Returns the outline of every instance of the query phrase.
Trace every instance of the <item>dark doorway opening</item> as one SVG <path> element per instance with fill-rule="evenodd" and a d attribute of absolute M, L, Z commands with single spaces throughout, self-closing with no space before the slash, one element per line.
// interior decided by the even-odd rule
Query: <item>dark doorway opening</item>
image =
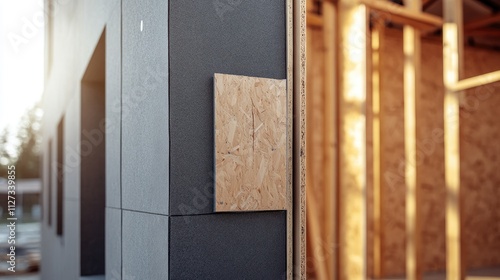
<path fill-rule="evenodd" d="M 96 275 L 103 275 L 105 271 L 105 137 L 105 32 L 104 30 L 95 49 L 81 83 L 81 142 L 80 146 L 81 164 L 80 207 L 80 252 L 81 276 Z"/>

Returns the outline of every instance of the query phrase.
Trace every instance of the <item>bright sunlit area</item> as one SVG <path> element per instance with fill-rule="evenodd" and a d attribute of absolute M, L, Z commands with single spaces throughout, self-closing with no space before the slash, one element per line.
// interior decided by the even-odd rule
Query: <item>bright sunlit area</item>
<path fill-rule="evenodd" d="M 40 108 L 40 100 L 42 95 L 44 79 L 44 23 L 45 17 L 43 0 L 1 0 L 0 5 L 0 165 L 0 215 L 1 219 L 0 230 L 0 279 L 38 279 L 37 273 L 39 269 L 40 257 L 40 231 L 41 205 L 40 201 L 41 185 L 39 170 L 42 112 Z M 15 258 L 16 265 L 14 270 L 8 262 Z M 13 244 L 16 248 L 14 256 L 11 251 Z M 16 235 L 15 239 L 11 238 L 13 231 Z"/>

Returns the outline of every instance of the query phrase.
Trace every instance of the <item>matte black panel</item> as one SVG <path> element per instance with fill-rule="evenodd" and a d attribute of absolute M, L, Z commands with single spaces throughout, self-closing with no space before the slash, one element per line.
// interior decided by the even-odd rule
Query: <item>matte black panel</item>
<path fill-rule="evenodd" d="M 170 279 L 229 279 L 233 280 L 240 279 L 286 279 L 286 211 L 278 212 L 262 212 L 232 213 L 186 216 L 171 216 L 170 235 Z"/>
<path fill-rule="evenodd" d="M 213 130 L 213 73 L 223 73 L 282 79 L 286 79 L 286 38 L 285 1 L 268 0 L 250 1 L 222 1 L 170 0 L 170 46 L 169 50 L 170 60 L 170 133 L 171 137 L 170 198 L 170 210 L 172 215 L 208 213 L 213 212 L 213 155 L 214 151 Z"/>
<path fill-rule="evenodd" d="M 168 107 L 168 2 L 164 0 L 123 0 L 122 5 L 122 141 L 122 208 L 147 212 L 163 214 L 168 214 L 169 160 Z"/>

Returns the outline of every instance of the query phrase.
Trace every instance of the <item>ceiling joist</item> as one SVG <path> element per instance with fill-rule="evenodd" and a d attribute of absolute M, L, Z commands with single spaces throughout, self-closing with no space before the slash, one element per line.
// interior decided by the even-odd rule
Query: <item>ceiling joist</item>
<path fill-rule="evenodd" d="M 403 6 L 388 1 L 378 0 L 360 0 L 360 3 L 365 5 L 373 11 L 377 11 L 376 18 L 384 19 L 392 22 L 411 26 L 422 31 L 430 31 L 434 30 L 438 27 L 442 26 L 443 22 L 442 18 L 434 15 L 422 12 L 409 10 Z"/>
<path fill-rule="evenodd" d="M 500 13 L 497 13 L 492 15 L 469 22 L 464 26 L 464 30 L 469 31 L 467 30 L 472 30 L 476 29 L 490 25 L 494 23 L 499 23 L 500 21 Z"/>

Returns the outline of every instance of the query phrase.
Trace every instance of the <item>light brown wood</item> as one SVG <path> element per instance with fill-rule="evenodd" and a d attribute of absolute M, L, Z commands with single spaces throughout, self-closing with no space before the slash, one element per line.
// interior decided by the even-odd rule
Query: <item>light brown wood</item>
<path fill-rule="evenodd" d="M 487 26 L 494 23 L 499 23 L 500 21 L 500 13 L 497 13 L 492 15 L 469 22 L 468 23 L 464 25 L 464 31 L 468 31 L 476 29 Z"/>
<path fill-rule="evenodd" d="M 215 190 L 216 204 L 215 208 L 217 212 L 224 211 L 286 210 L 286 194 L 287 178 L 286 174 L 287 160 L 287 123 L 286 80 L 280 80 L 221 74 L 214 74 L 215 126 L 215 158 L 216 186 Z"/>
<path fill-rule="evenodd" d="M 308 233 L 307 237 L 309 241 L 312 258 L 312 264 L 314 267 L 316 279 L 323 280 L 329 279 L 328 274 L 326 263 L 324 260 L 324 254 L 321 249 L 323 242 L 320 223 L 318 218 L 319 216 L 319 212 L 317 208 L 318 205 L 315 200 L 313 195 L 306 195 L 307 207 L 307 225 Z M 311 177 L 308 176 L 308 185 L 310 182 Z"/>
<path fill-rule="evenodd" d="M 460 79 L 462 66 L 462 46 L 461 39 L 463 28 L 462 6 L 460 0 L 444 0 L 443 10 L 445 22 L 443 26 L 443 75 L 445 88 L 444 107 L 444 138 L 445 160 L 445 178 L 447 194 L 446 205 L 446 224 L 447 280 L 463 280 L 465 277 L 465 263 L 464 263 L 462 227 L 460 180 L 460 133 L 459 129 L 460 118 L 459 114 L 460 100 L 460 93 L 452 89 Z"/>
<path fill-rule="evenodd" d="M 465 79 L 458 81 L 453 85 L 450 86 L 450 89 L 454 91 L 461 91 L 472 88 L 486 85 L 492 83 L 500 81 L 500 70 L 488 73 Z"/>
<path fill-rule="evenodd" d="M 319 28 L 323 28 L 323 17 L 320 16 L 316 14 L 310 13 L 308 13 L 307 16 L 307 26 L 310 27 Z"/>
<path fill-rule="evenodd" d="M 339 18 L 338 23 L 339 29 L 338 54 L 339 78 L 338 82 L 339 88 L 339 151 L 338 220 L 339 233 L 338 279 L 356 279 L 363 280 L 367 278 L 366 249 L 366 145 L 365 107 L 367 86 L 367 53 L 368 15 L 366 6 L 362 5 L 350 0 L 340 0 L 338 4 Z"/>
<path fill-rule="evenodd" d="M 404 7 L 389 1 L 377 0 L 360 0 L 360 3 L 364 4 L 371 9 L 376 11 L 381 14 L 376 16 L 385 18 L 390 21 L 396 23 L 404 24 L 412 26 L 422 31 L 431 31 L 436 29 L 436 27 L 441 27 L 444 21 L 439 17 L 429 14 L 421 12 L 415 11 L 410 10 Z"/>
<path fill-rule="evenodd" d="M 334 279 L 335 253 L 329 253 L 334 252 L 336 236 L 335 231 L 335 224 L 334 222 L 336 214 L 335 208 L 336 204 L 335 187 L 335 180 L 337 173 L 337 168 L 335 159 L 336 119 L 335 120 L 336 107 L 335 96 L 336 98 L 335 86 L 336 82 L 335 71 L 336 66 L 335 53 L 335 7 L 332 2 L 324 1 L 322 6 L 324 25 L 323 31 L 324 49 L 324 102 L 324 139 L 323 144 L 324 162 L 323 167 L 324 189 L 324 193 L 323 197 L 325 209 L 324 223 L 324 234 L 325 244 L 328 248 L 326 253 L 324 259 L 328 274 L 326 279 Z"/>
<path fill-rule="evenodd" d="M 383 192 L 382 188 L 383 184 L 383 166 L 382 153 L 383 139 L 381 131 L 381 124 L 383 120 L 381 106 L 382 100 L 381 91 L 382 93 L 381 74 L 382 70 L 381 63 L 381 51 L 383 43 L 384 24 L 378 21 L 371 33 L 372 67 L 372 113 L 373 169 L 373 257 L 373 275 L 375 279 L 380 279 L 384 277 L 383 266 L 383 244 L 384 238 L 382 229 L 383 225 L 383 221 L 382 210 Z"/>
<path fill-rule="evenodd" d="M 305 123 L 306 79 L 306 48 L 306 4 L 305 0 L 293 0 L 293 112 L 294 117 L 293 126 L 293 190 L 294 202 L 293 215 L 294 228 L 293 232 L 294 240 L 294 266 L 293 279 L 306 280 L 306 190 L 305 134 L 306 128 Z M 289 44 L 289 49 L 292 48 Z"/>
<path fill-rule="evenodd" d="M 406 196 L 406 275 L 408 280 L 420 280 L 422 277 L 422 259 L 421 236 L 421 202 L 420 187 L 417 181 L 418 176 L 417 159 L 417 98 L 420 89 L 421 63 L 420 32 L 411 26 L 405 25 L 403 30 L 404 66 L 404 113 L 405 117 L 404 121 L 405 157 L 405 174 Z M 421 11 L 421 0 L 407 0 L 405 3 L 409 10 L 416 11 Z"/>

